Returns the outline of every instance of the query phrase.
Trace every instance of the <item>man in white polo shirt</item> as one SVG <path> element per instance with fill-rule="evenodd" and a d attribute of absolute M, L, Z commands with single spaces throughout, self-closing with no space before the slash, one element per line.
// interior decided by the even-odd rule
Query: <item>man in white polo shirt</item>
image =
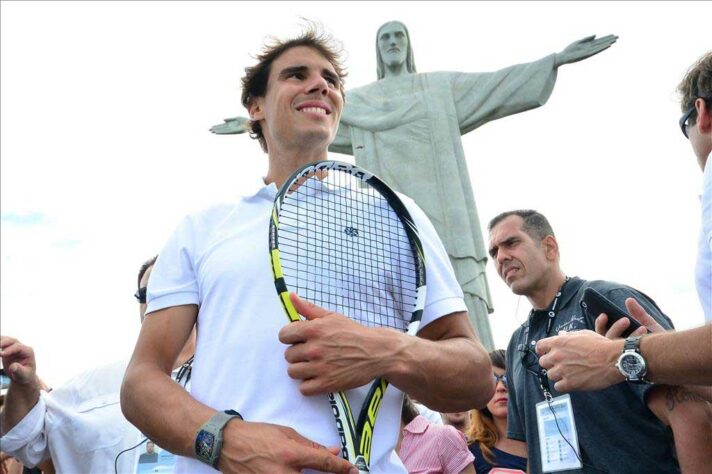
<path fill-rule="evenodd" d="M 182 456 L 175 467 L 181 472 L 213 472 L 213 467 L 224 472 L 299 472 L 310 469 L 329 472 L 356 472 L 354 466 L 339 457 L 339 439 L 326 394 L 347 389 L 353 406 L 360 406 L 364 385 L 382 375 L 392 384 L 384 398 L 375 430 L 371 456 L 371 473 L 407 472 L 394 451 L 399 433 L 402 391 L 439 411 L 458 411 L 485 405 L 493 392 L 489 358 L 470 327 L 460 289 L 441 243 L 426 216 L 409 199 L 406 203 L 421 233 L 427 263 L 428 291 L 419 338 L 380 328 L 365 328 L 339 314 L 323 314 L 322 310 L 296 298 L 292 301 L 306 320 L 288 324 L 274 289 L 267 246 L 267 230 L 274 197 L 286 178 L 300 166 L 327 158 L 327 147 L 335 137 L 343 104 L 343 72 L 337 55 L 323 36 L 311 31 L 295 39 L 274 44 L 265 49 L 243 79 L 242 103 L 250 110 L 252 136 L 259 139 L 270 164 L 264 182 L 236 202 L 215 206 L 185 218 L 165 245 L 149 284 L 147 316 L 122 387 L 122 408 L 127 418 L 163 447 Z M 198 331 L 191 395 L 171 387 L 167 366 L 197 321 Z"/>

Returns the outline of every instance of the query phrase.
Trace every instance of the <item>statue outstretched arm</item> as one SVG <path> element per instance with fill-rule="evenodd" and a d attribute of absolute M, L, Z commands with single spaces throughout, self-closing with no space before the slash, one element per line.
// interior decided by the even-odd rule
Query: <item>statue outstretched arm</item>
<path fill-rule="evenodd" d="M 222 135 L 241 134 L 249 132 L 249 127 L 250 119 L 245 117 L 224 118 L 224 123 L 212 126 L 209 131 L 215 134 Z M 353 155 L 350 134 L 350 127 L 342 122 L 339 127 L 338 132 L 335 139 L 329 147 L 329 151 Z"/>
<path fill-rule="evenodd" d="M 249 131 L 249 125 L 250 119 L 245 117 L 235 117 L 224 119 L 224 123 L 212 126 L 209 131 L 215 134 L 219 134 L 223 135 L 230 134 L 241 134 Z"/>
<path fill-rule="evenodd" d="M 617 41 L 618 37 L 614 35 L 610 35 L 596 39 L 596 35 L 592 35 L 572 43 L 563 50 L 556 54 L 555 67 L 580 61 L 599 53 L 612 46 Z"/>

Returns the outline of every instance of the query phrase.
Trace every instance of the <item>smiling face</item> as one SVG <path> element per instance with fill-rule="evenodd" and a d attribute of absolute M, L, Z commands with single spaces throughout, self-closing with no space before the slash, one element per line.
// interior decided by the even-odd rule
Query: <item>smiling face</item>
<path fill-rule="evenodd" d="M 494 418 L 507 419 L 508 391 L 502 380 L 498 380 L 495 388 L 495 392 L 492 398 L 486 406 Z M 493 366 L 493 373 L 500 376 L 504 374 L 506 370 Z"/>
<path fill-rule="evenodd" d="M 406 61 L 408 50 L 408 39 L 404 29 L 398 22 L 391 22 L 382 26 L 378 33 L 378 47 L 381 58 L 384 64 L 391 67 L 401 65 Z"/>
<path fill-rule="evenodd" d="M 536 241 L 522 228 L 524 220 L 518 215 L 510 215 L 494 226 L 490 232 L 489 241 L 489 253 L 495 265 L 497 272 L 514 294 L 530 296 L 545 287 L 549 276 L 555 271 L 556 261 L 546 252 L 552 252 L 546 239 L 553 239 L 553 236 L 547 236 L 543 241 Z"/>
<path fill-rule="evenodd" d="M 322 147 L 325 153 L 328 146 L 335 137 L 343 105 L 343 100 L 340 90 L 340 80 L 331 63 L 316 50 L 305 46 L 299 46 L 287 50 L 274 61 L 270 70 L 265 96 L 251 99 L 249 106 L 251 119 L 259 121 L 269 150 L 296 150 L 309 148 Z"/>

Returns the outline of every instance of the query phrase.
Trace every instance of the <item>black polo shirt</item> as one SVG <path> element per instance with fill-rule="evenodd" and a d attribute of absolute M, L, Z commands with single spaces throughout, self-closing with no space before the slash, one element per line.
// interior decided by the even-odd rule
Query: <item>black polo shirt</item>
<path fill-rule="evenodd" d="M 660 473 L 679 472 L 679 467 L 674 457 L 672 431 L 661 423 L 648 408 L 644 400 L 650 385 L 638 385 L 624 382 L 600 391 L 570 393 L 580 449 L 584 466 L 582 470 L 559 472 Z M 507 351 L 507 375 L 509 382 L 508 437 L 527 442 L 530 473 L 542 473 L 535 405 L 545 399 L 538 378 L 525 367 L 535 371 L 539 368 L 535 355 L 523 347 L 535 348 L 531 343 L 546 337 L 549 309 L 534 312 L 526 322 L 514 332 Z M 634 297 L 664 328 L 672 328 L 672 322 L 658 307 L 652 299 L 630 287 L 607 281 L 587 281 L 574 277 L 564 285 L 549 336 L 556 335 L 560 330 L 573 331 L 585 329 L 595 330 L 594 319 L 588 317 L 579 305 L 585 288 L 592 287 L 623 309 L 625 298 Z M 550 382 L 549 387 L 553 397 L 559 396 Z"/>

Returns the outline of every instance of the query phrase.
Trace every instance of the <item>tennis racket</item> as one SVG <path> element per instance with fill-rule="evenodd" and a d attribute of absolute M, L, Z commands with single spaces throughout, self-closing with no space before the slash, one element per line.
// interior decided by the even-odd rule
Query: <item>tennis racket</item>
<path fill-rule="evenodd" d="M 388 327 L 416 334 L 421 319 L 426 289 L 424 254 L 416 227 L 407 209 L 395 192 L 370 172 L 351 164 L 335 161 L 320 161 L 299 169 L 282 186 L 275 199 L 269 233 L 269 245 L 276 290 L 289 320 L 293 322 L 302 319 L 290 301 L 289 292 L 294 291 L 303 298 L 326 309 L 340 313 L 367 327 Z M 369 471 L 371 447 L 376 418 L 388 384 L 384 378 L 378 378 L 371 385 L 356 422 L 345 392 L 327 394 L 335 418 L 343 455 L 364 473 Z"/>

